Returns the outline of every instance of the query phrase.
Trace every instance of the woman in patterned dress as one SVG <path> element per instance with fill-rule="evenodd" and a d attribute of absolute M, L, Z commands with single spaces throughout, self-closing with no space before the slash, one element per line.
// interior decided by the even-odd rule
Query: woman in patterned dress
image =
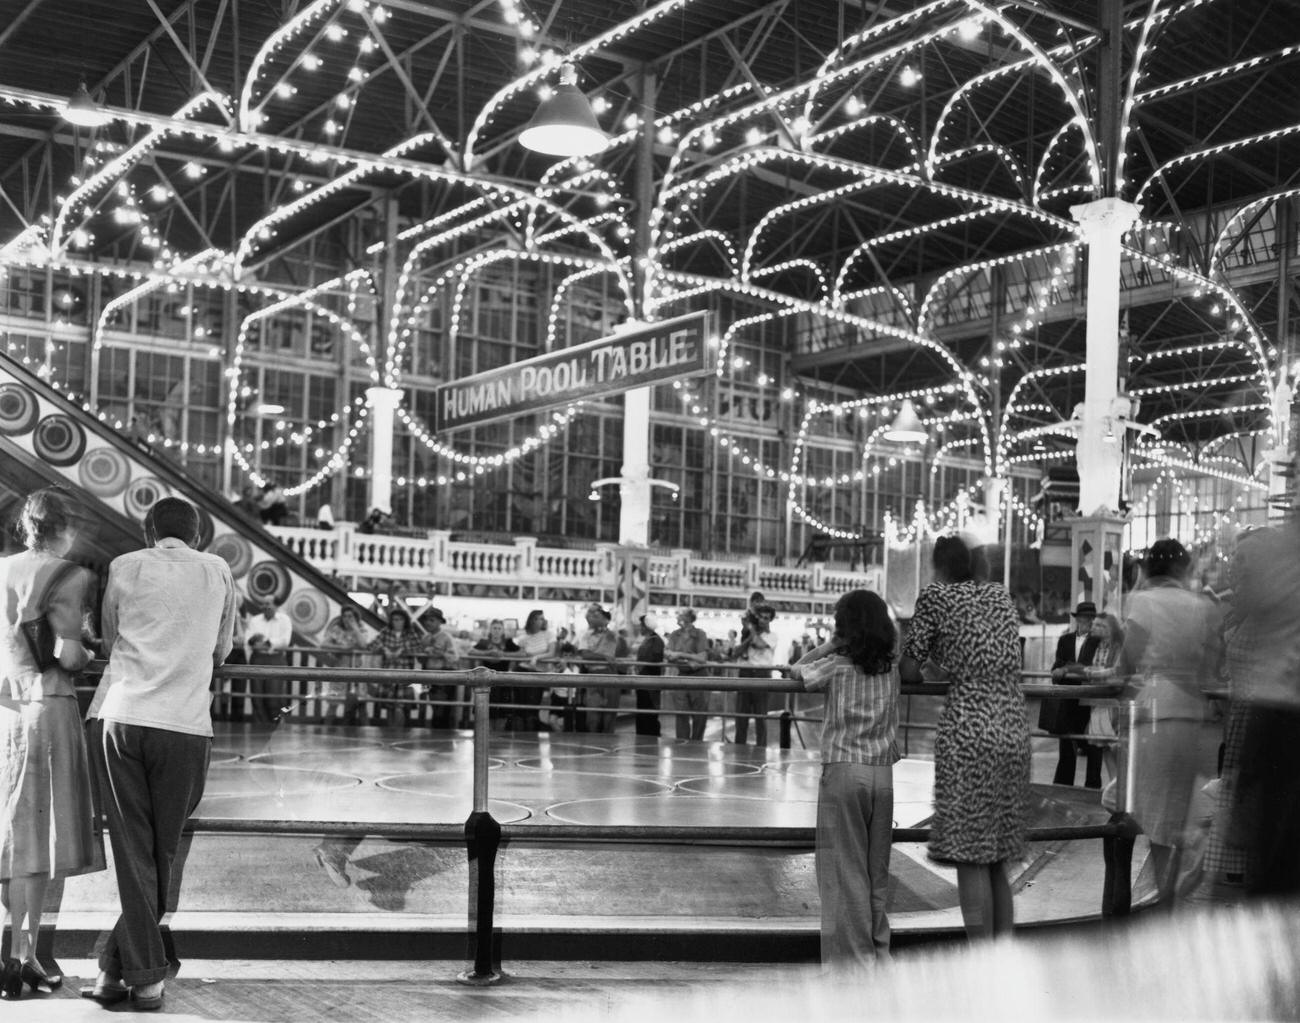
<path fill-rule="evenodd" d="M 935 582 L 920 592 L 904 643 L 899 667 L 902 681 L 947 680 L 950 689 L 936 730 L 934 805 L 930 846 L 931 858 L 956 864 L 961 915 L 969 938 L 1010 934 L 1015 918 L 1007 865 L 1025 857 L 1025 831 L 1030 763 L 1029 729 L 1019 679 L 1020 667 L 1018 615 L 1006 588 L 977 580 L 976 557 L 959 536 L 937 539 L 933 553 Z"/>
<path fill-rule="evenodd" d="M 0 901 L 11 926 L 10 956 L 0 977 L 0 997 L 17 998 L 24 983 L 47 992 L 61 984 L 61 978 L 38 962 L 36 951 L 47 887 L 51 881 L 104 869 L 102 846 L 94 828 L 89 767 L 73 676 L 93 655 L 82 643 L 84 613 L 90 573 L 65 561 L 76 535 L 72 509 L 64 492 L 49 487 L 29 495 L 20 518 L 27 551 L 0 560 L 0 774 Z M 56 642 L 54 661 L 42 670 L 19 624 L 34 617 L 41 607 Z"/>

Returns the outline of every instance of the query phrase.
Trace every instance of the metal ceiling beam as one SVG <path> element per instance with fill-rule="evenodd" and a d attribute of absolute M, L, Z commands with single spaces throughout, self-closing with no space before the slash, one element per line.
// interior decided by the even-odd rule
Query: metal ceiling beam
<path fill-rule="evenodd" d="M 44 0 L 29 0 L 26 6 L 11 18 L 0 33 L 0 50 L 5 45 L 32 13 L 46 1 Z"/>

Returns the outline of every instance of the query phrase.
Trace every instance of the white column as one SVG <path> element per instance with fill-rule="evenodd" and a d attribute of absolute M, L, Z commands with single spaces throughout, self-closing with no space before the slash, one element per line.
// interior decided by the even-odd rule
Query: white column
<path fill-rule="evenodd" d="M 386 513 L 391 513 L 392 471 L 394 422 L 394 414 L 402 396 L 401 390 L 379 386 L 367 388 L 366 395 L 370 421 L 369 428 L 370 443 L 369 448 L 370 480 L 368 508 L 378 508 Z"/>
<path fill-rule="evenodd" d="M 1085 398 L 1076 455 L 1080 485 L 1078 508 L 1080 514 L 1091 515 L 1100 511 L 1113 513 L 1118 509 L 1121 478 L 1123 428 L 1113 417 L 1113 405 L 1118 393 L 1119 363 L 1119 281 L 1122 237 L 1140 213 L 1136 205 L 1111 197 L 1069 208 L 1088 247 Z M 1111 440 L 1107 440 L 1109 419 Z"/>
<path fill-rule="evenodd" d="M 619 543 L 624 545 L 648 546 L 651 508 L 651 490 L 649 458 L 651 389 L 644 387 L 627 392 L 624 397 L 623 444 L 623 463 L 621 468 Z"/>

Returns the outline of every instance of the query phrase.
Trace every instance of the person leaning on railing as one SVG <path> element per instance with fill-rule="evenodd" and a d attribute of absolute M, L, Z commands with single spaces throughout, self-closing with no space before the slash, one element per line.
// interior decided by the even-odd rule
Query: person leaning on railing
<path fill-rule="evenodd" d="M 387 624 L 367 646 L 367 651 L 380 653 L 380 668 L 414 669 L 425 648 L 424 640 L 412 630 L 410 615 L 403 607 L 394 607 L 388 613 Z M 400 702 L 409 688 L 409 683 L 382 683 L 375 687 L 375 709 L 377 714 L 384 714 L 386 723 L 407 725 L 406 707 Z"/>
<path fill-rule="evenodd" d="M 585 611 L 588 630 L 578 642 L 576 656 L 573 660 L 583 674 L 621 673 L 620 660 L 631 656 L 627 642 L 609 628 L 612 615 L 600 605 L 592 603 Z M 576 725 L 577 731 L 613 733 L 621 690 L 608 688 L 583 688 L 579 702 L 591 711 L 587 716 L 578 711 Z"/>
<path fill-rule="evenodd" d="M 554 672 L 560 670 L 560 664 L 555 660 L 556 644 L 549 630 L 544 611 L 536 609 L 529 613 L 523 631 L 514 638 L 522 659 L 515 665 L 515 670 L 527 672 Z M 542 731 L 550 728 L 541 721 L 542 708 L 549 702 L 548 690 L 521 688 L 516 693 L 516 701 L 531 708 L 521 712 L 522 721 L 521 728 L 526 731 Z"/>
<path fill-rule="evenodd" d="M 460 660 L 455 641 L 445 627 L 446 621 L 444 613 L 438 608 L 430 606 L 423 613 L 420 620 L 426 631 L 422 646 L 422 662 L 424 667 L 430 670 L 454 670 L 460 666 Z M 452 728 L 456 709 L 448 704 L 455 692 L 455 687 L 449 686 L 433 685 L 428 688 L 428 695 L 431 700 L 439 701 L 432 706 L 432 727 L 437 728 Z"/>
<path fill-rule="evenodd" d="M 818 801 L 816 835 L 816 871 L 821 907 L 821 949 L 823 962 L 833 967 L 864 967 L 889 958 L 890 928 L 886 911 L 892 843 L 894 796 L 892 767 L 900 758 L 896 739 L 900 685 L 895 665 L 896 631 L 884 601 L 874 592 L 854 589 L 840 598 L 834 610 L 835 632 L 828 641 L 805 652 L 791 669 L 791 676 L 811 691 L 825 692 L 825 711 L 820 748 L 822 772 Z"/>
<path fill-rule="evenodd" d="M 685 606 L 677 611 L 678 628 L 666 638 L 665 661 L 676 668 L 679 676 L 707 675 L 710 656 L 710 641 L 706 634 L 695 625 L 696 611 Z M 676 715 L 676 738 L 699 741 L 704 738 L 712 693 L 708 691 L 694 691 L 683 690 L 669 692 L 671 708 L 685 712 Z"/>
<path fill-rule="evenodd" d="M 374 636 L 362 621 L 359 613 L 354 607 L 344 607 L 336 620 L 329 624 L 322 639 L 322 646 L 331 651 L 330 659 L 335 667 L 359 667 L 364 650 Z M 355 725 L 361 724 L 360 682 L 323 682 L 322 695 L 331 709 L 339 708 L 344 724 Z"/>
<path fill-rule="evenodd" d="M 467 659 L 493 671 L 508 672 L 514 669 L 519 649 L 515 642 L 505 636 L 504 623 L 500 618 L 489 621 L 488 635 L 476 641 L 467 655 Z M 503 686 L 495 689 L 494 696 L 489 712 L 491 727 L 504 730 L 516 730 L 517 725 L 516 712 L 509 706 L 517 702 L 518 691 L 515 687 Z"/>

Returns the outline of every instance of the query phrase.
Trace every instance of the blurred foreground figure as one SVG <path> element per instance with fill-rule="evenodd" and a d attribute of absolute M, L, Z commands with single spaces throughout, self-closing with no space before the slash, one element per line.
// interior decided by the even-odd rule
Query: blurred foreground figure
<path fill-rule="evenodd" d="M 1244 856 L 1244 882 L 1248 895 L 1300 894 L 1300 530 L 1293 525 L 1265 532 L 1243 546 L 1247 553 L 1234 577 L 1234 614 L 1240 614 L 1249 634 L 1236 643 L 1229 639 L 1230 649 L 1238 647 L 1237 670 L 1246 677 L 1238 700 L 1238 679 L 1233 679 L 1234 706 L 1243 709 L 1235 778 L 1229 778 L 1225 762 L 1225 787 L 1232 794 L 1215 827 L 1239 844 Z M 1248 655 L 1239 649 L 1247 644 Z"/>
<path fill-rule="evenodd" d="M 687 993 L 675 985 L 663 996 L 625 1001 L 616 1006 L 559 1014 L 566 1023 L 670 1019 L 675 1023 L 726 1023 L 730 1021 L 815 1020 L 820 1023 L 989 1020 L 1004 1023 L 1062 1020 L 1283 1020 L 1300 1018 L 1300 903 L 1260 902 L 1232 909 L 1132 918 L 1126 925 L 1012 942 L 988 942 L 897 952 L 887 970 L 862 971 L 858 976 L 827 974 L 816 968 L 773 970 L 770 978 L 748 973 L 743 983 L 710 985 Z"/>
<path fill-rule="evenodd" d="M 1214 755 L 1212 730 L 1206 728 L 1205 688 L 1214 684 L 1219 657 L 1219 635 L 1216 610 L 1207 599 L 1187 588 L 1192 559 L 1176 539 L 1161 539 L 1152 544 L 1145 563 L 1146 579 L 1143 587 L 1130 596 L 1123 657 L 1133 673 L 1135 716 L 1131 752 L 1132 814 L 1148 837 L 1161 903 L 1173 905 L 1181 869 L 1192 865 L 1181 862 L 1189 845 L 1189 812 L 1199 779 L 1203 783 L 1213 776 Z"/>

